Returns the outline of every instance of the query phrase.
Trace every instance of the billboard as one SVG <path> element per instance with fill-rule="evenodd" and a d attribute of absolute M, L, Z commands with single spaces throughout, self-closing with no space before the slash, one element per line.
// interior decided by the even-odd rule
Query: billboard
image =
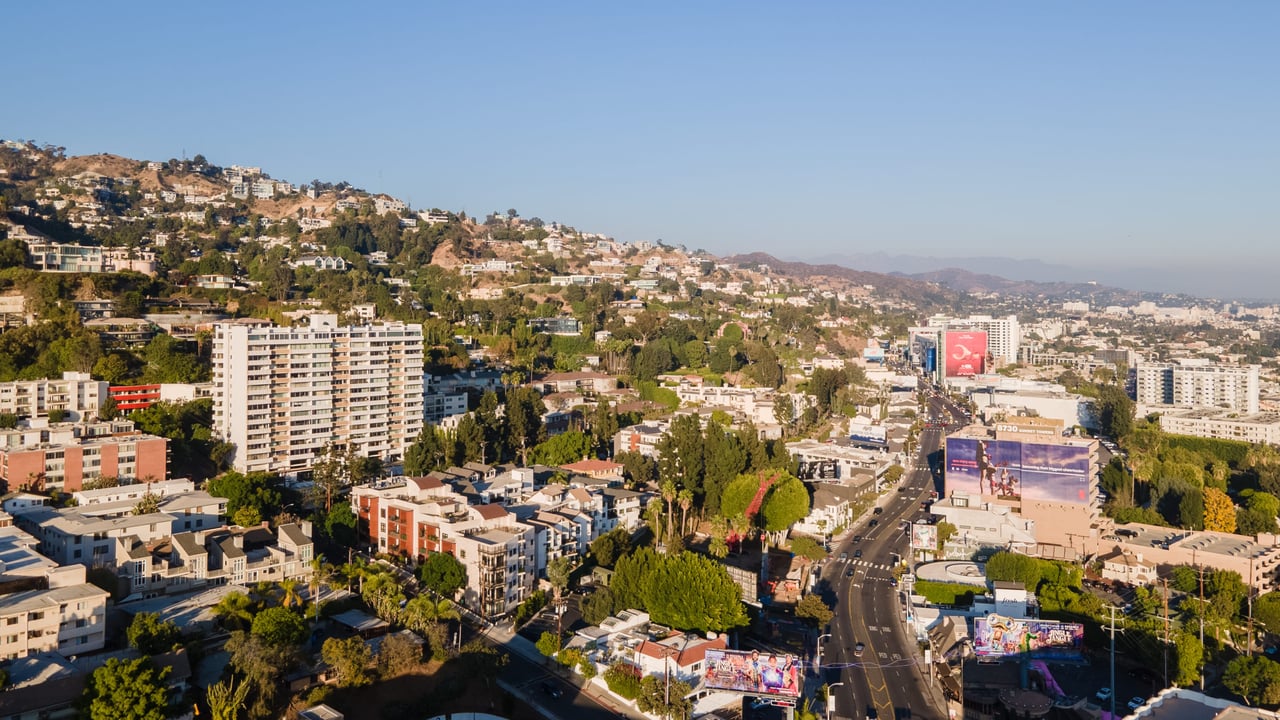
<path fill-rule="evenodd" d="M 799 461 L 796 476 L 799 480 L 833 480 L 838 479 L 839 472 L 837 460 L 817 460 L 815 461 Z"/>
<path fill-rule="evenodd" d="M 1005 500 L 1028 500 L 1053 503 L 1086 504 L 1090 501 L 1091 463 L 1090 448 L 1086 445 L 1067 445 L 953 436 L 946 439 L 945 466 L 945 486 L 948 493 L 957 490 L 973 495 L 980 495 Z"/>
<path fill-rule="evenodd" d="M 911 545 L 912 549 L 921 550 L 937 551 L 937 543 L 938 541 L 937 526 L 927 523 L 919 522 L 913 524 L 911 528 Z"/>
<path fill-rule="evenodd" d="M 1083 656 L 1083 625 L 1077 623 L 1007 618 L 994 613 L 984 618 L 976 618 L 974 622 L 974 651 L 980 657 L 995 657 L 1024 656 L 1029 659 L 1046 660 L 1080 660 Z"/>
<path fill-rule="evenodd" d="M 705 686 L 710 689 L 757 695 L 767 695 L 792 698 L 799 697 L 804 671 L 800 659 L 793 655 L 756 651 L 743 651 L 723 649 L 707 649 L 705 653 L 706 669 L 704 679 Z"/>
<path fill-rule="evenodd" d="M 988 348 L 987 335 L 986 331 L 946 331 L 944 335 L 944 365 L 946 377 L 966 377 L 985 373 L 985 360 Z"/>
<path fill-rule="evenodd" d="M 860 425 L 851 425 L 849 431 L 850 433 L 849 438 L 854 443 L 875 445 L 876 446 L 883 446 L 887 443 L 886 430 L 884 426 L 858 424 Z"/>

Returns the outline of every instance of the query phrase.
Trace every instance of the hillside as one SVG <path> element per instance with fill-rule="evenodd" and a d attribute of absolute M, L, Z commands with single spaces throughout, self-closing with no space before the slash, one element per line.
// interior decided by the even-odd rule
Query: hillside
<path fill-rule="evenodd" d="M 799 279 L 811 280 L 819 278 L 832 278 L 862 286 L 874 286 L 878 294 L 916 304 L 923 310 L 953 307 L 960 299 L 955 291 L 926 280 L 858 270 L 834 264 L 815 264 L 781 260 L 767 253 L 755 252 L 727 257 L 724 262 L 745 266 L 767 265 L 776 274 Z"/>

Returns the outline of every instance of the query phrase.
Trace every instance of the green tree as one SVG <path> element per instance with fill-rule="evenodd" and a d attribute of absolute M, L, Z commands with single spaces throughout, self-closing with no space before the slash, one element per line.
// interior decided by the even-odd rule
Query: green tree
<path fill-rule="evenodd" d="M 631 535 L 625 528 L 619 527 L 598 537 L 591 543 L 590 548 L 591 555 L 598 565 L 609 568 L 613 567 L 619 557 L 628 553 L 631 548 Z"/>
<path fill-rule="evenodd" d="M 822 627 L 831 621 L 834 615 L 831 609 L 818 595 L 810 593 L 804 596 L 797 604 L 795 608 L 795 614 L 797 618 L 812 620 L 817 627 Z"/>
<path fill-rule="evenodd" d="M 255 720 L 264 720 L 275 715 L 274 703 L 281 677 L 297 664 L 297 646 L 289 645 L 273 645 L 257 635 L 240 631 L 233 631 L 225 646 L 229 656 L 229 665 L 251 685 L 254 700 L 249 709 L 249 716 Z"/>
<path fill-rule="evenodd" d="M 1189 687 L 1201 677 L 1204 654 L 1204 648 L 1196 634 L 1188 630 L 1182 630 L 1175 637 L 1175 670 L 1174 683 L 1179 686 Z"/>
<path fill-rule="evenodd" d="M 986 576 L 989 581 L 998 581 L 1021 582 L 1026 589 L 1033 592 L 1038 586 L 1042 577 L 1042 570 L 1040 562 L 1034 558 L 1014 553 L 1002 551 L 989 558 L 985 566 Z"/>
<path fill-rule="evenodd" d="M 169 673 L 168 668 L 158 669 L 148 657 L 129 660 L 110 658 L 105 664 L 94 671 L 88 683 L 85 694 L 89 720 L 164 720 L 171 712 L 165 680 Z"/>
<path fill-rule="evenodd" d="M 536 646 L 540 653 L 547 657 L 552 657 L 561 650 L 561 639 L 555 632 L 544 631 L 536 642 Z"/>
<path fill-rule="evenodd" d="M 616 454 L 615 461 L 623 465 L 623 471 L 633 487 L 644 487 L 657 481 L 657 464 L 650 458 L 638 452 L 632 450 Z"/>
<path fill-rule="evenodd" d="M 154 655 L 168 652 L 181 642 L 181 632 L 173 621 L 162 621 L 157 613 L 141 612 L 134 616 L 127 630 L 129 646 L 146 655 Z"/>
<path fill-rule="evenodd" d="M 133 516 L 139 516 L 158 513 L 160 510 L 160 496 L 149 492 L 146 492 L 135 505 L 132 512 Z"/>
<path fill-rule="evenodd" d="M 1253 611 L 1253 616 L 1269 633 L 1280 634 L 1280 591 L 1272 591 L 1258 597 L 1254 602 Z"/>
<path fill-rule="evenodd" d="M 254 603 L 246 594 L 232 591 L 226 594 L 211 609 L 212 614 L 218 618 L 223 627 L 229 630 L 247 630 L 253 621 L 254 613 Z"/>
<path fill-rule="evenodd" d="M 1244 698 L 1248 704 L 1271 705 L 1280 704 L 1280 665 L 1266 657 L 1237 657 L 1228 664 L 1223 674 L 1222 681 L 1225 687 Z"/>
<path fill-rule="evenodd" d="M 664 556 L 654 565 L 645 585 L 646 605 L 654 622 L 684 630 L 722 632 L 747 625 L 746 613 L 740 598 L 740 590 L 722 565 L 708 558 L 689 552 L 683 552 Z"/>
<path fill-rule="evenodd" d="M 554 466 L 559 466 L 582 460 L 590 456 L 592 452 L 592 441 L 590 437 L 580 431 L 570 431 L 552 437 L 532 448 L 529 454 L 533 463 Z"/>
<path fill-rule="evenodd" d="M 324 524 L 325 534 L 335 543 L 344 547 L 351 547 L 355 546 L 358 523 L 358 518 L 349 503 L 344 502 L 334 505 L 329 512 L 324 515 Z"/>
<path fill-rule="evenodd" d="M 506 419 L 514 445 L 520 450 L 522 464 L 528 465 L 528 451 L 539 443 L 546 434 L 542 422 L 542 417 L 546 412 L 546 407 L 537 391 L 529 387 L 517 387 L 507 392 L 506 405 Z"/>
<path fill-rule="evenodd" d="M 600 587 L 580 601 L 580 609 L 584 621 L 591 625 L 598 625 L 609 617 L 614 611 L 614 601 L 612 593 L 608 587 Z"/>
<path fill-rule="evenodd" d="M 337 676 L 337 687 L 357 687 L 370 684 L 372 680 L 368 671 L 372 658 L 372 650 L 359 636 L 342 639 L 330 637 L 324 641 L 321 651 L 322 660 L 334 670 Z"/>
<path fill-rule="evenodd" d="M 1098 388 L 1098 396 L 1096 402 L 1098 417 L 1104 433 L 1118 439 L 1128 436 L 1134 427 L 1134 403 L 1127 395 L 1122 387 L 1115 385 L 1104 385 Z"/>
<path fill-rule="evenodd" d="M 272 647 L 296 647 L 307 637 L 307 629 L 301 617 L 293 611 L 284 607 L 270 607 L 257 614 L 253 619 L 251 625 L 251 634 Z"/>
<path fill-rule="evenodd" d="M 660 676 L 648 675 L 640 680 L 639 695 L 637 699 L 637 708 L 643 712 L 667 718 L 683 718 L 688 717 L 692 708 L 692 702 L 687 696 L 692 693 L 692 689 L 685 681 L 671 679 L 668 685 Z"/>
<path fill-rule="evenodd" d="M 272 516 L 278 513 L 282 504 L 283 479 L 276 474 L 264 472 L 252 472 L 245 474 L 234 471 L 229 471 L 207 481 L 206 490 L 213 496 L 227 498 L 227 514 L 233 516 L 243 508 L 251 508 L 259 518 Z"/>
<path fill-rule="evenodd" d="M 361 590 L 361 596 L 378 617 L 389 622 L 397 621 L 400 612 L 401 602 L 405 600 L 405 596 L 398 583 L 394 577 L 386 573 L 377 573 L 365 581 Z"/>
<path fill-rule="evenodd" d="M 429 554 L 425 561 L 419 565 L 417 575 L 424 586 L 440 596 L 446 598 L 452 598 L 466 585 L 466 573 L 465 568 L 454 556 L 440 552 L 434 552 Z"/>
<path fill-rule="evenodd" d="M 546 570 L 547 578 L 553 588 L 556 598 L 560 597 L 569 584 L 574 567 L 573 563 L 566 557 L 561 556 L 548 563 Z"/>
<path fill-rule="evenodd" d="M 611 451 L 613 438 L 619 432 L 619 423 L 617 414 L 607 398 L 600 398 L 593 413 L 590 426 L 593 444 L 597 450 Z"/>

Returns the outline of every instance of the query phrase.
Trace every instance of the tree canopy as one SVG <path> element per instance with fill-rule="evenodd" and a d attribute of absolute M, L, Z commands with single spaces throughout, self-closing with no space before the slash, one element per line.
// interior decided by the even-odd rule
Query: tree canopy
<path fill-rule="evenodd" d="M 129 660 L 110 658 L 105 664 L 94 671 L 89 681 L 85 696 L 88 700 L 88 716 L 90 720 L 163 720 L 169 715 L 170 707 L 165 679 L 169 673 L 168 668 L 158 669 L 148 657 Z"/>

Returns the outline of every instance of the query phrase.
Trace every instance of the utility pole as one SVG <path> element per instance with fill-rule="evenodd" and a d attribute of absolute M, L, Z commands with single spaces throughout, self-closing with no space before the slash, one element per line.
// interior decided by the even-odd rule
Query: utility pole
<path fill-rule="evenodd" d="M 1118 609 L 1116 606 L 1109 605 L 1104 607 L 1111 611 L 1110 624 L 1111 645 L 1110 654 L 1110 687 L 1112 691 L 1110 700 L 1111 704 L 1110 717 L 1116 717 L 1116 711 L 1115 707 L 1116 699 L 1115 666 L 1115 635 L 1116 631 L 1115 622 L 1115 614 Z"/>

